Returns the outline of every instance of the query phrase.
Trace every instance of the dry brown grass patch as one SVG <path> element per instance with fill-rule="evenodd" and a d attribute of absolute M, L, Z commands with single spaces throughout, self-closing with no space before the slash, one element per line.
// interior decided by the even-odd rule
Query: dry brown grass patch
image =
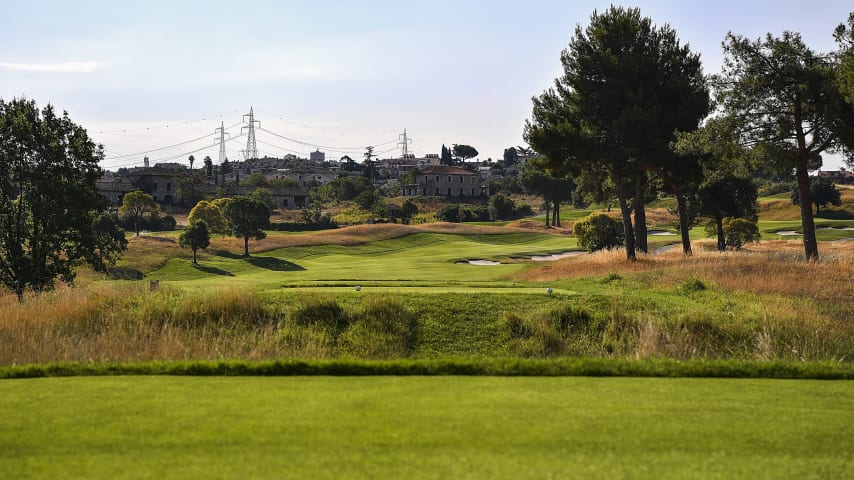
<path fill-rule="evenodd" d="M 543 281 L 602 276 L 612 272 L 625 276 L 646 272 L 660 272 L 655 281 L 664 286 L 678 285 L 692 276 L 727 290 L 804 297 L 850 306 L 854 305 L 854 243 L 823 242 L 819 248 L 823 259 L 818 262 L 803 261 L 802 243 L 795 241 L 764 241 L 747 251 L 718 253 L 701 247 L 709 242 L 696 242 L 694 256 L 685 258 L 678 247 L 658 255 L 643 255 L 635 262 L 626 261 L 624 250 L 603 251 L 562 260 L 549 265 L 527 270 L 516 275 L 517 280 Z"/>

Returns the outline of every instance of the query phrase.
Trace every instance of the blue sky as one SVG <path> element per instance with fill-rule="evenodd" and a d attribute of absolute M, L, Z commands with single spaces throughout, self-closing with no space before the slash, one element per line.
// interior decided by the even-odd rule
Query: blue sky
<path fill-rule="evenodd" d="M 306 156 L 318 144 L 332 159 L 347 154 L 359 158 L 368 144 L 386 156 L 395 156 L 397 136 L 406 128 L 416 154 L 438 153 L 442 144 L 469 144 L 480 150 L 480 158 L 500 158 L 505 147 L 522 144 L 522 127 L 531 110 L 531 97 L 547 89 L 561 72 L 559 56 L 578 24 L 586 25 L 593 9 L 605 10 L 611 2 L 583 1 L 342 1 L 219 2 L 215 1 L 0 1 L 0 98 L 23 96 L 64 109 L 108 150 L 104 168 L 140 165 L 144 151 L 155 161 L 186 161 L 187 156 L 218 158 L 218 147 L 212 144 L 214 129 L 224 123 L 234 139 L 226 144 L 229 159 L 240 159 L 245 142 L 238 124 L 252 105 L 263 130 L 256 133 L 259 153 L 277 156 L 292 152 Z M 728 31 L 754 38 L 787 30 L 800 32 L 809 46 L 818 51 L 835 50 L 831 32 L 854 8 L 850 1 L 706 1 L 640 1 L 623 5 L 638 7 L 657 24 L 670 23 L 683 41 L 702 54 L 706 74 L 720 71 L 721 42 Z M 838 159 L 828 158 L 824 168 L 839 167 Z"/>

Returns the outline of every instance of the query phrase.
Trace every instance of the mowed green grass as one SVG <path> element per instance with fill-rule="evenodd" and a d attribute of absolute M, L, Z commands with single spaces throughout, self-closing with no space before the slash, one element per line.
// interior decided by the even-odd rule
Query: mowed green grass
<path fill-rule="evenodd" d="M 77 377 L 0 381 L 0 478 L 206 478 L 684 478 L 849 478 L 854 465 L 854 383 L 846 381 L 810 381 L 647 378 L 523 377 Z"/>
<path fill-rule="evenodd" d="M 194 265 L 185 258 L 170 258 L 164 266 L 149 273 L 148 278 L 180 283 L 185 286 L 202 287 L 229 285 L 253 286 L 264 289 L 294 286 L 345 284 L 415 286 L 421 284 L 442 285 L 453 288 L 486 286 L 500 287 L 510 283 L 505 281 L 507 277 L 536 263 L 528 260 L 530 256 L 575 250 L 579 249 L 575 237 L 537 233 L 516 233 L 481 235 L 468 235 L 429 233 L 419 233 L 398 238 L 369 242 L 353 246 L 329 245 L 284 248 L 254 254 L 251 258 L 243 258 L 239 252 L 213 251 L 199 253 L 199 266 Z M 854 237 L 854 230 L 843 229 L 854 226 L 852 221 L 820 220 L 817 238 L 822 241 Z M 763 239 L 792 239 L 797 237 L 777 235 L 779 230 L 799 230 L 799 222 L 793 221 L 759 222 Z M 649 236 L 652 247 L 679 242 L 679 237 L 670 229 L 674 236 Z M 707 238 L 703 227 L 694 227 L 690 234 L 693 241 Z M 496 261 L 501 265 L 476 265 L 457 262 L 476 259 Z"/>
<path fill-rule="evenodd" d="M 421 233 L 399 238 L 372 242 L 352 246 L 330 245 L 285 248 L 256 254 L 248 260 L 233 253 L 201 253 L 198 268 L 184 259 L 174 258 L 169 260 L 164 267 L 151 273 L 148 277 L 167 281 L 180 281 L 183 285 L 194 286 L 222 285 L 226 283 L 256 285 L 260 287 L 272 287 L 329 282 L 440 282 L 448 284 L 494 281 L 526 267 L 528 263 L 519 259 L 530 256 L 578 249 L 575 238 L 534 233 L 515 233 L 488 235 L 460 235 Z M 473 259 L 500 261 L 501 265 L 486 266 L 455 263 Z"/>

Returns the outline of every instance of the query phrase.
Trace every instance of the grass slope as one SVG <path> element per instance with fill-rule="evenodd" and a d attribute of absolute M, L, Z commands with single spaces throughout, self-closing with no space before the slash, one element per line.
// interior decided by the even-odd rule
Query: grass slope
<path fill-rule="evenodd" d="M 350 245 L 335 244 L 296 246 L 271 250 L 247 259 L 224 251 L 200 255 L 200 266 L 194 266 L 182 258 L 169 258 L 163 266 L 150 274 L 149 278 L 201 286 L 221 285 L 226 280 L 230 283 L 252 283 L 260 286 L 340 281 L 364 282 L 377 281 L 417 281 L 436 282 L 454 280 L 467 282 L 490 281 L 524 269 L 528 265 L 513 258 L 577 249 L 574 238 L 534 233 L 472 234 L 414 233 L 402 237 L 372 241 Z M 488 267 L 454 263 L 470 259 L 486 259 L 503 262 L 500 265 Z"/>
<path fill-rule="evenodd" d="M 854 386 L 853 382 L 697 379 L 426 377 L 297 377 L 291 378 L 84 377 L 0 381 L 0 411 L 7 412 L 0 433 L 0 478 L 415 478 L 844 478 L 850 474 L 854 455 Z"/>

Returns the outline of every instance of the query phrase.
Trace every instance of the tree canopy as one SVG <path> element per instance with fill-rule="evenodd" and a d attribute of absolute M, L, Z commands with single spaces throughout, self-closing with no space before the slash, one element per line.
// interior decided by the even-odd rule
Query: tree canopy
<path fill-rule="evenodd" d="M 244 239 L 244 256 L 249 257 L 248 242 L 250 238 L 260 240 L 266 237 L 266 232 L 262 229 L 270 227 L 269 216 L 270 218 L 270 211 L 264 203 L 249 197 L 241 196 L 232 199 L 226 203 L 223 212 L 228 224 L 230 232 L 236 237 Z"/>
<path fill-rule="evenodd" d="M 838 76 L 840 84 L 840 90 L 846 98 L 849 104 L 854 105 L 854 12 L 851 12 L 847 20 L 847 25 L 841 23 L 835 30 L 834 35 L 840 47 L 839 56 L 839 71 Z"/>
<path fill-rule="evenodd" d="M 123 198 L 119 211 L 120 216 L 133 224 L 135 233 L 138 237 L 145 216 L 155 214 L 159 211 L 159 207 L 151 195 L 144 193 L 140 189 L 126 194 Z"/>
<path fill-rule="evenodd" d="M 210 234 L 207 223 L 203 220 L 198 219 L 193 221 L 185 227 L 179 237 L 179 245 L 184 248 L 190 248 L 193 253 L 193 264 L 197 264 L 197 249 L 206 249 L 210 243 Z"/>
<path fill-rule="evenodd" d="M 67 113 L 58 116 L 50 104 L 40 110 L 34 101 L 17 99 L 7 102 L 0 99 L 0 285 L 13 290 L 21 301 L 26 290 L 48 290 L 53 288 L 56 279 L 67 282 L 74 281 L 76 266 L 86 262 L 100 272 L 115 261 L 126 244 L 121 230 L 109 221 L 102 218 L 103 199 L 96 186 L 103 172 L 97 164 L 103 157 L 103 147 L 94 143 L 83 128 L 71 121 Z"/>
<path fill-rule="evenodd" d="M 814 168 L 821 153 L 842 151 L 847 145 L 849 156 L 854 154 L 854 108 L 846 102 L 839 83 L 839 61 L 832 55 L 818 54 L 806 46 L 798 33 L 784 32 L 780 38 L 769 34 L 763 39 L 751 40 L 741 36 L 729 34 L 724 43 L 724 65 L 722 74 L 714 78 L 716 98 L 724 113 L 737 124 L 736 132 L 741 143 L 762 152 L 770 165 L 783 172 L 795 172 L 800 198 L 810 198 L 809 170 Z M 801 202 L 801 218 L 806 258 L 818 260 L 818 250 L 811 202 Z"/>
<path fill-rule="evenodd" d="M 709 94 L 698 55 L 680 43 L 675 31 L 668 26 L 655 27 L 649 18 L 642 17 L 639 10 L 613 6 L 602 13 L 594 12 L 586 29 L 578 26 L 568 47 L 560 55 L 565 74 L 556 80 L 555 87 L 534 98 L 533 116 L 525 128 L 525 140 L 536 150 L 576 174 L 589 170 L 605 172 L 615 185 L 624 224 L 627 257 L 634 260 L 636 247 L 646 252 L 646 227 L 644 203 L 649 173 L 675 166 L 662 163 L 668 156 L 677 131 L 693 131 L 709 111 Z M 631 223 L 632 210 L 635 218 L 634 230 Z M 632 208 L 627 202 L 634 198 Z"/>
<path fill-rule="evenodd" d="M 758 208 L 757 199 L 758 195 L 756 185 L 749 179 L 730 175 L 726 175 L 706 183 L 698 192 L 700 206 L 699 213 L 712 219 L 716 227 L 718 250 L 723 251 L 726 247 L 726 239 L 723 222 L 725 218 L 743 218 L 756 222 Z"/>
<path fill-rule="evenodd" d="M 207 225 L 210 233 L 219 234 L 223 234 L 227 232 L 227 227 L 225 219 L 222 212 L 222 208 L 215 203 L 202 200 L 197 203 L 190 212 L 188 216 L 188 223 L 192 223 L 197 220 L 203 220 Z"/>
<path fill-rule="evenodd" d="M 820 207 L 824 207 L 830 205 L 841 206 L 841 194 L 833 181 L 829 178 L 818 176 L 812 176 L 810 180 L 811 201 L 815 206 L 815 215 L 820 215 Z M 792 193 L 792 200 L 794 204 L 800 205 L 800 194 L 799 189 L 795 188 Z"/>
<path fill-rule="evenodd" d="M 464 161 L 470 158 L 473 158 L 477 156 L 479 152 L 473 147 L 469 145 L 459 144 L 453 144 L 453 153 L 456 158 L 460 158 Z"/>

